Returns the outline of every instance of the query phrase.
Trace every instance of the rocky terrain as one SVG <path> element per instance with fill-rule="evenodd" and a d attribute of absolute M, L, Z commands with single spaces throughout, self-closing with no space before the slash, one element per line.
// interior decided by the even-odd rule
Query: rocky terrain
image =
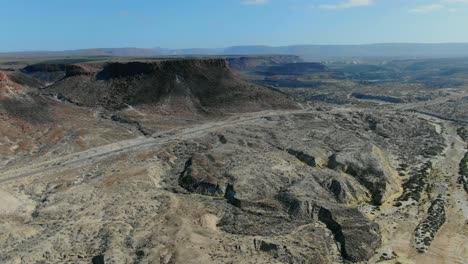
<path fill-rule="evenodd" d="M 466 127 L 460 122 L 426 112 L 427 104 L 443 105 L 464 95 L 459 90 L 426 102 L 381 102 L 372 97 L 350 98 L 355 104 L 338 104 L 306 102 L 297 103 L 281 92 L 251 83 L 230 69 L 227 60 L 210 58 L 158 60 L 73 62 L 58 66 L 35 64 L 21 70 L 0 72 L 0 216 L 0 263 L 464 263 L 468 257 L 467 236 L 468 202 L 466 188 Z"/>
<path fill-rule="evenodd" d="M 295 109 L 294 103 L 286 99 L 278 93 L 262 87 L 256 86 L 244 81 L 232 73 L 224 59 L 187 59 L 185 60 L 170 60 L 151 62 L 140 62 L 93 64 L 75 64 L 67 65 L 65 71 L 65 78 L 47 87 L 45 93 L 51 93 L 60 94 L 76 104 L 91 107 L 101 106 L 107 109 L 119 110 L 131 105 L 149 105 L 158 107 L 161 113 L 165 107 L 170 115 L 189 114 L 213 114 L 217 112 L 237 112 L 258 111 L 263 109 L 290 108 Z"/>

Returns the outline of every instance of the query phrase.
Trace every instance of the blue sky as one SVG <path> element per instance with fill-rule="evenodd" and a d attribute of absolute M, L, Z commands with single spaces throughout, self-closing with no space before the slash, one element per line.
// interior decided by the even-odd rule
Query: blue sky
<path fill-rule="evenodd" d="M 136 47 L 195 48 L 200 47 L 213 48 L 237 45 L 270 45 L 274 46 L 300 44 L 354 44 L 400 42 L 468 42 L 468 0 L 83 0 L 77 1 L 55 0 L 0 0 L 0 51 L 41 50 L 57 50 L 104 47 Z"/>

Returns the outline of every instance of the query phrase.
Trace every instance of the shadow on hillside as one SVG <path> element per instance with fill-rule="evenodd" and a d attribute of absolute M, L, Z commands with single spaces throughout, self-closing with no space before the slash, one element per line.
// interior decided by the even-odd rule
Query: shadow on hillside
<path fill-rule="evenodd" d="M 7 98 L 0 101 L 0 111 L 4 111 L 10 115 L 21 119 L 27 122 L 35 124 L 46 123 L 51 121 L 49 108 L 46 104 L 42 104 L 35 101 L 23 100 Z"/>

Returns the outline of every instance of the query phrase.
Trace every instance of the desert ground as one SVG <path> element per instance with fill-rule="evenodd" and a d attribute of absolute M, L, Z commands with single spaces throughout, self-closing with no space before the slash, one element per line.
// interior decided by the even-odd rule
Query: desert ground
<path fill-rule="evenodd" d="M 340 62 L 324 64 L 300 62 L 295 56 L 274 58 L 270 56 L 242 58 L 103 59 L 50 62 L 1 59 L 0 72 L 0 263 L 465 263 L 468 258 L 468 87 L 461 76 L 431 75 L 421 79 L 422 70 L 403 72 L 410 80 L 402 80 L 393 72 L 415 62 L 398 60 L 378 70 L 380 83 L 369 82 L 370 77 Z"/>

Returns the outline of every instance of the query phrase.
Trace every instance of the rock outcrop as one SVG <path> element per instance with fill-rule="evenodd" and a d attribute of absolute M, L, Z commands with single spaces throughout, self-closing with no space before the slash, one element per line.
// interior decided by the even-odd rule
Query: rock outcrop
<path fill-rule="evenodd" d="M 67 65 L 66 63 L 38 63 L 36 64 L 28 65 L 22 69 L 22 72 L 31 76 L 39 80 L 43 83 L 43 86 L 53 83 L 65 77 L 65 73 Z"/>
<path fill-rule="evenodd" d="M 371 144 L 357 151 L 344 152 L 332 155 L 329 160 L 328 165 L 329 168 L 349 174 L 356 178 L 359 182 L 369 190 L 372 195 L 372 199 L 374 203 L 379 205 L 385 202 L 390 197 L 399 191 L 399 183 L 397 173 L 390 167 L 389 162 L 386 157 L 378 147 Z"/>
<path fill-rule="evenodd" d="M 287 133 L 261 131 L 257 127 L 249 138 L 249 130 L 243 130 L 236 133 L 222 133 L 224 140 L 220 140 L 219 133 L 206 138 L 200 146 L 207 146 L 196 151 L 184 164 L 179 175 L 178 184 L 188 192 L 222 198 L 228 206 L 224 211 L 218 227 L 226 232 L 237 235 L 251 235 L 274 238 L 286 236 L 302 226 L 307 225 L 320 226 L 319 230 L 329 234 L 338 245 L 338 253 L 341 258 L 355 262 L 368 260 L 381 244 L 380 228 L 357 209 L 356 204 L 369 202 L 369 192 L 364 185 L 365 180 L 378 182 L 373 186 L 375 193 L 381 186 L 377 183 L 387 181 L 387 164 L 383 165 L 378 162 L 385 162 L 384 154 L 376 150 L 365 155 L 351 158 L 346 162 L 342 159 L 344 166 L 359 168 L 362 176 L 349 175 L 339 170 L 335 171 L 323 166 L 320 157 L 324 151 L 319 148 L 310 149 L 293 145 L 289 148 L 273 147 L 266 143 L 269 137 L 280 142 Z M 308 262 L 312 260 L 307 257 L 296 255 L 294 249 L 299 250 L 291 241 L 279 243 L 257 241 L 255 248 L 283 261 L 292 260 Z M 325 260 L 327 254 L 335 254 L 333 250 L 327 251 L 323 249 L 318 255 Z M 323 241 L 331 239 L 313 232 L 309 235 Z M 251 152 L 256 149 L 263 149 L 268 155 L 258 156 Z M 244 143 L 243 140 L 253 140 L 257 143 Z M 309 122 L 312 118 L 294 122 Z M 263 122 L 274 122 L 267 119 Z M 369 170 L 373 173 L 363 173 Z M 250 162 L 255 159 L 255 163 Z"/>
<path fill-rule="evenodd" d="M 467 194 L 468 192 L 468 151 L 460 163 L 459 174 L 458 183 L 461 184 L 466 192 Z"/>
<path fill-rule="evenodd" d="M 379 226 L 371 221 L 356 208 L 337 205 L 328 201 L 321 199 L 320 195 L 309 192 L 307 192 L 313 184 L 307 179 L 303 181 L 299 182 L 288 190 L 286 190 L 277 196 L 288 212 L 292 219 L 314 222 L 321 222 L 330 230 L 340 247 L 340 251 L 343 258 L 352 261 L 364 261 L 373 256 L 375 250 L 381 245 L 380 232 Z"/>
<path fill-rule="evenodd" d="M 431 204 L 427 212 L 426 216 L 420 223 L 417 227 L 414 234 L 415 238 L 415 246 L 418 252 L 422 253 L 426 252 L 432 241 L 441 227 L 445 223 L 446 219 L 446 213 L 445 211 L 446 201 L 440 194 Z"/>

